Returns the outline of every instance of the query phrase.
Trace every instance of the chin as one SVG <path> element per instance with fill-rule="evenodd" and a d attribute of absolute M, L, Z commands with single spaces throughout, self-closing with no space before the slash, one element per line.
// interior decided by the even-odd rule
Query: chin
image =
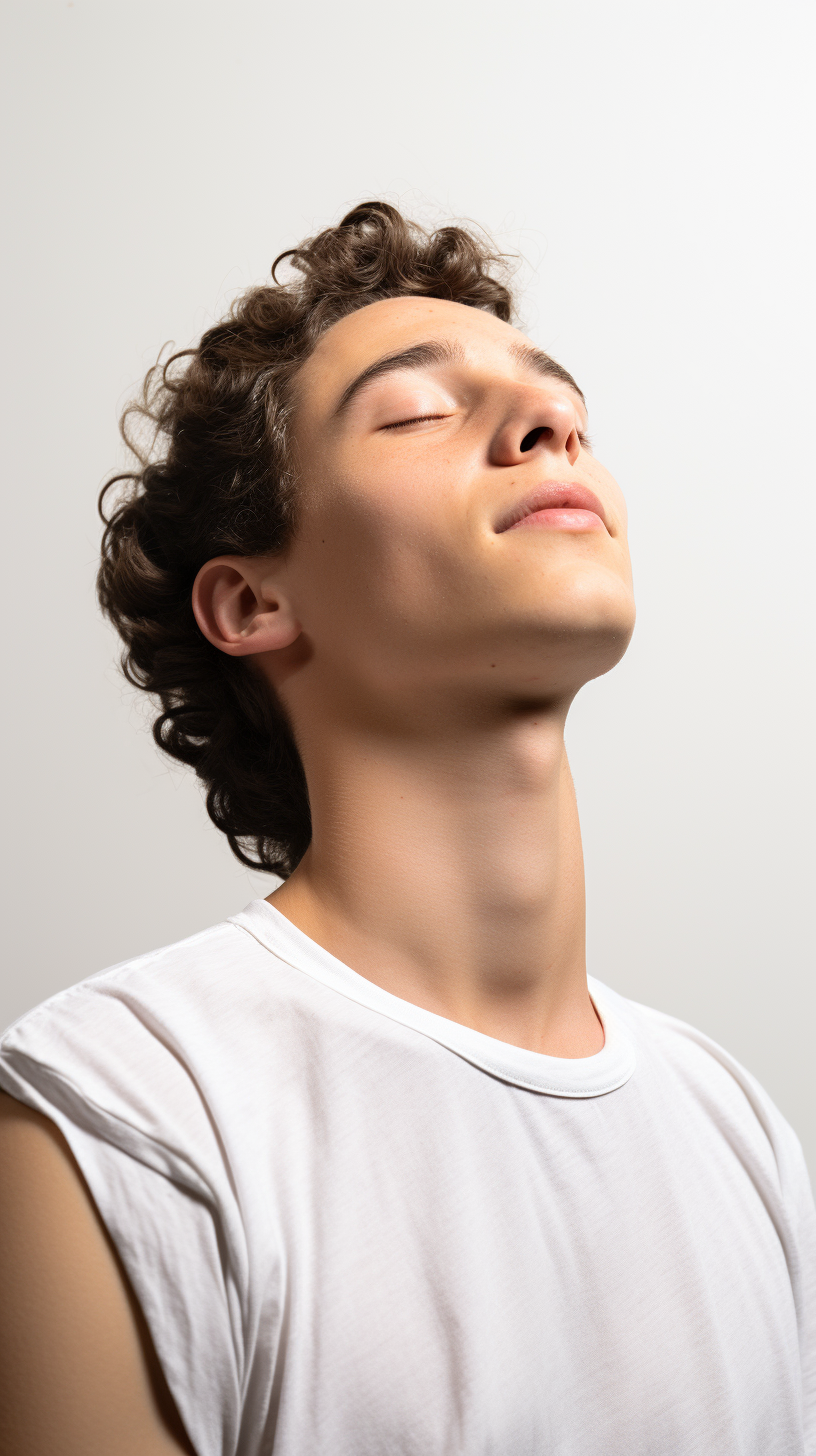
<path fill-rule="evenodd" d="M 622 634 L 628 642 L 634 628 L 635 608 L 631 582 L 614 570 L 600 569 L 559 575 L 536 587 L 535 604 L 530 603 L 533 616 L 537 618 L 542 631 L 576 637 L 586 634 L 608 634 L 617 640 Z"/>
<path fill-rule="evenodd" d="M 556 694 L 574 694 L 583 684 L 608 672 L 621 660 L 630 642 L 635 624 L 635 611 L 631 588 L 618 580 L 606 584 L 604 591 L 592 590 L 570 591 L 567 599 L 554 611 L 552 601 L 547 603 L 547 610 L 521 626 L 516 641 L 527 646 L 528 683 Z"/>

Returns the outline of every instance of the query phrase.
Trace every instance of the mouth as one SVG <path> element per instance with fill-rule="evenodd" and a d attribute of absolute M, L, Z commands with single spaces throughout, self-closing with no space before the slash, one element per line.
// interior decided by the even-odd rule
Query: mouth
<path fill-rule="evenodd" d="M 496 535 L 514 529 L 538 527 L 571 531 L 587 531 L 608 528 L 603 506 L 591 490 L 581 484 L 550 481 L 542 484 L 531 491 L 515 506 L 503 514 L 494 528 Z"/>

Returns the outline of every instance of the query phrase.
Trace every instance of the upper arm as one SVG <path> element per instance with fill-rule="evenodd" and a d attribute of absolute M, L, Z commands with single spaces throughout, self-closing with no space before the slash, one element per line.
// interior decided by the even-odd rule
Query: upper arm
<path fill-rule="evenodd" d="M 177 1456 L 193 1452 L 159 1367 L 145 1321 L 77 1165 L 61 1133 L 47 1118 L 0 1092 L 0 1423 L 16 1456 L 129 1456 Z"/>

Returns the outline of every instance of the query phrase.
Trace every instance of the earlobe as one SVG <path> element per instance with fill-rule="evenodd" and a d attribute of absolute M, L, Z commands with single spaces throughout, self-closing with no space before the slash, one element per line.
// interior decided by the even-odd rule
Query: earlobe
<path fill-rule="evenodd" d="M 244 656 L 279 650 L 292 644 L 300 634 L 301 628 L 266 561 L 262 563 L 253 558 L 220 557 L 206 563 L 197 574 L 192 593 L 192 607 L 199 627 L 207 639 L 220 650 L 232 656 Z"/>

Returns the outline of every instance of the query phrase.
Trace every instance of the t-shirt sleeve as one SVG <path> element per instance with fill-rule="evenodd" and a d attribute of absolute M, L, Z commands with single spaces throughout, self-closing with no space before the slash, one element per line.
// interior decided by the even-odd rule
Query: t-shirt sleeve
<path fill-rule="evenodd" d="M 802 1373 L 804 1443 L 807 1456 L 816 1456 L 816 1212 L 810 1179 L 803 1152 L 797 1136 L 780 1115 L 776 1113 L 781 1129 L 777 1145 L 784 1145 L 784 1150 L 779 1157 L 792 1233 L 788 1248 L 788 1259 L 798 1322 Z"/>
<path fill-rule="evenodd" d="M 810 1178 L 801 1144 L 792 1128 L 761 1088 L 754 1082 L 753 1087 L 756 1100 L 761 1101 L 765 1125 L 773 1146 L 782 1194 L 782 1207 L 779 1225 L 780 1239 L 785 1251 L 796 1311 L 801 1365 L 804 1445 L 805 1456 L 816 1456 L 816 1212 Z"/>
<path fill-rule="evenodd" d="M 669 1029 L 669 1036 L 662 1044 L 668 1056 L 674 1057 L 673 1043 L 699 1048 L 697 1061 L 689 1063 L 687 1049 L 682 1059 L 685 1071 L 692 1065 L 696 1086 L 709 1092 L 711 1113 L 727 1140 L 739 1150 L 774 1222 L 786 1260 L 796 1315 L 801 1368 L 804 1450 L 807 1456 L 816 1456 L 816 1208 L 804 1154 L 796 1133 L 756 1079 L 724 1049 L 698 1029 L 650 1008 L 638 1007 L 652 1025 Z M 745 1140 L 745 1127 L 752 1125 L 753 1136 Z M 746 1124 L 746 1104 L 752 1114 Z"/>
<path fill-rule="evenodd" d="M 240 1444 L 247 1272 L 246 1244 L 240 1215 L 207 1093 L 172 1039 L 122 980 L 111 973 L 60 994 L 19 1021 L 0 1040 L 0 1088 L 51 1119 L 65 1136 L 122 1260 L 149 1327 L 158 1358 L 198 1456 L 232 1456 Z"/>

